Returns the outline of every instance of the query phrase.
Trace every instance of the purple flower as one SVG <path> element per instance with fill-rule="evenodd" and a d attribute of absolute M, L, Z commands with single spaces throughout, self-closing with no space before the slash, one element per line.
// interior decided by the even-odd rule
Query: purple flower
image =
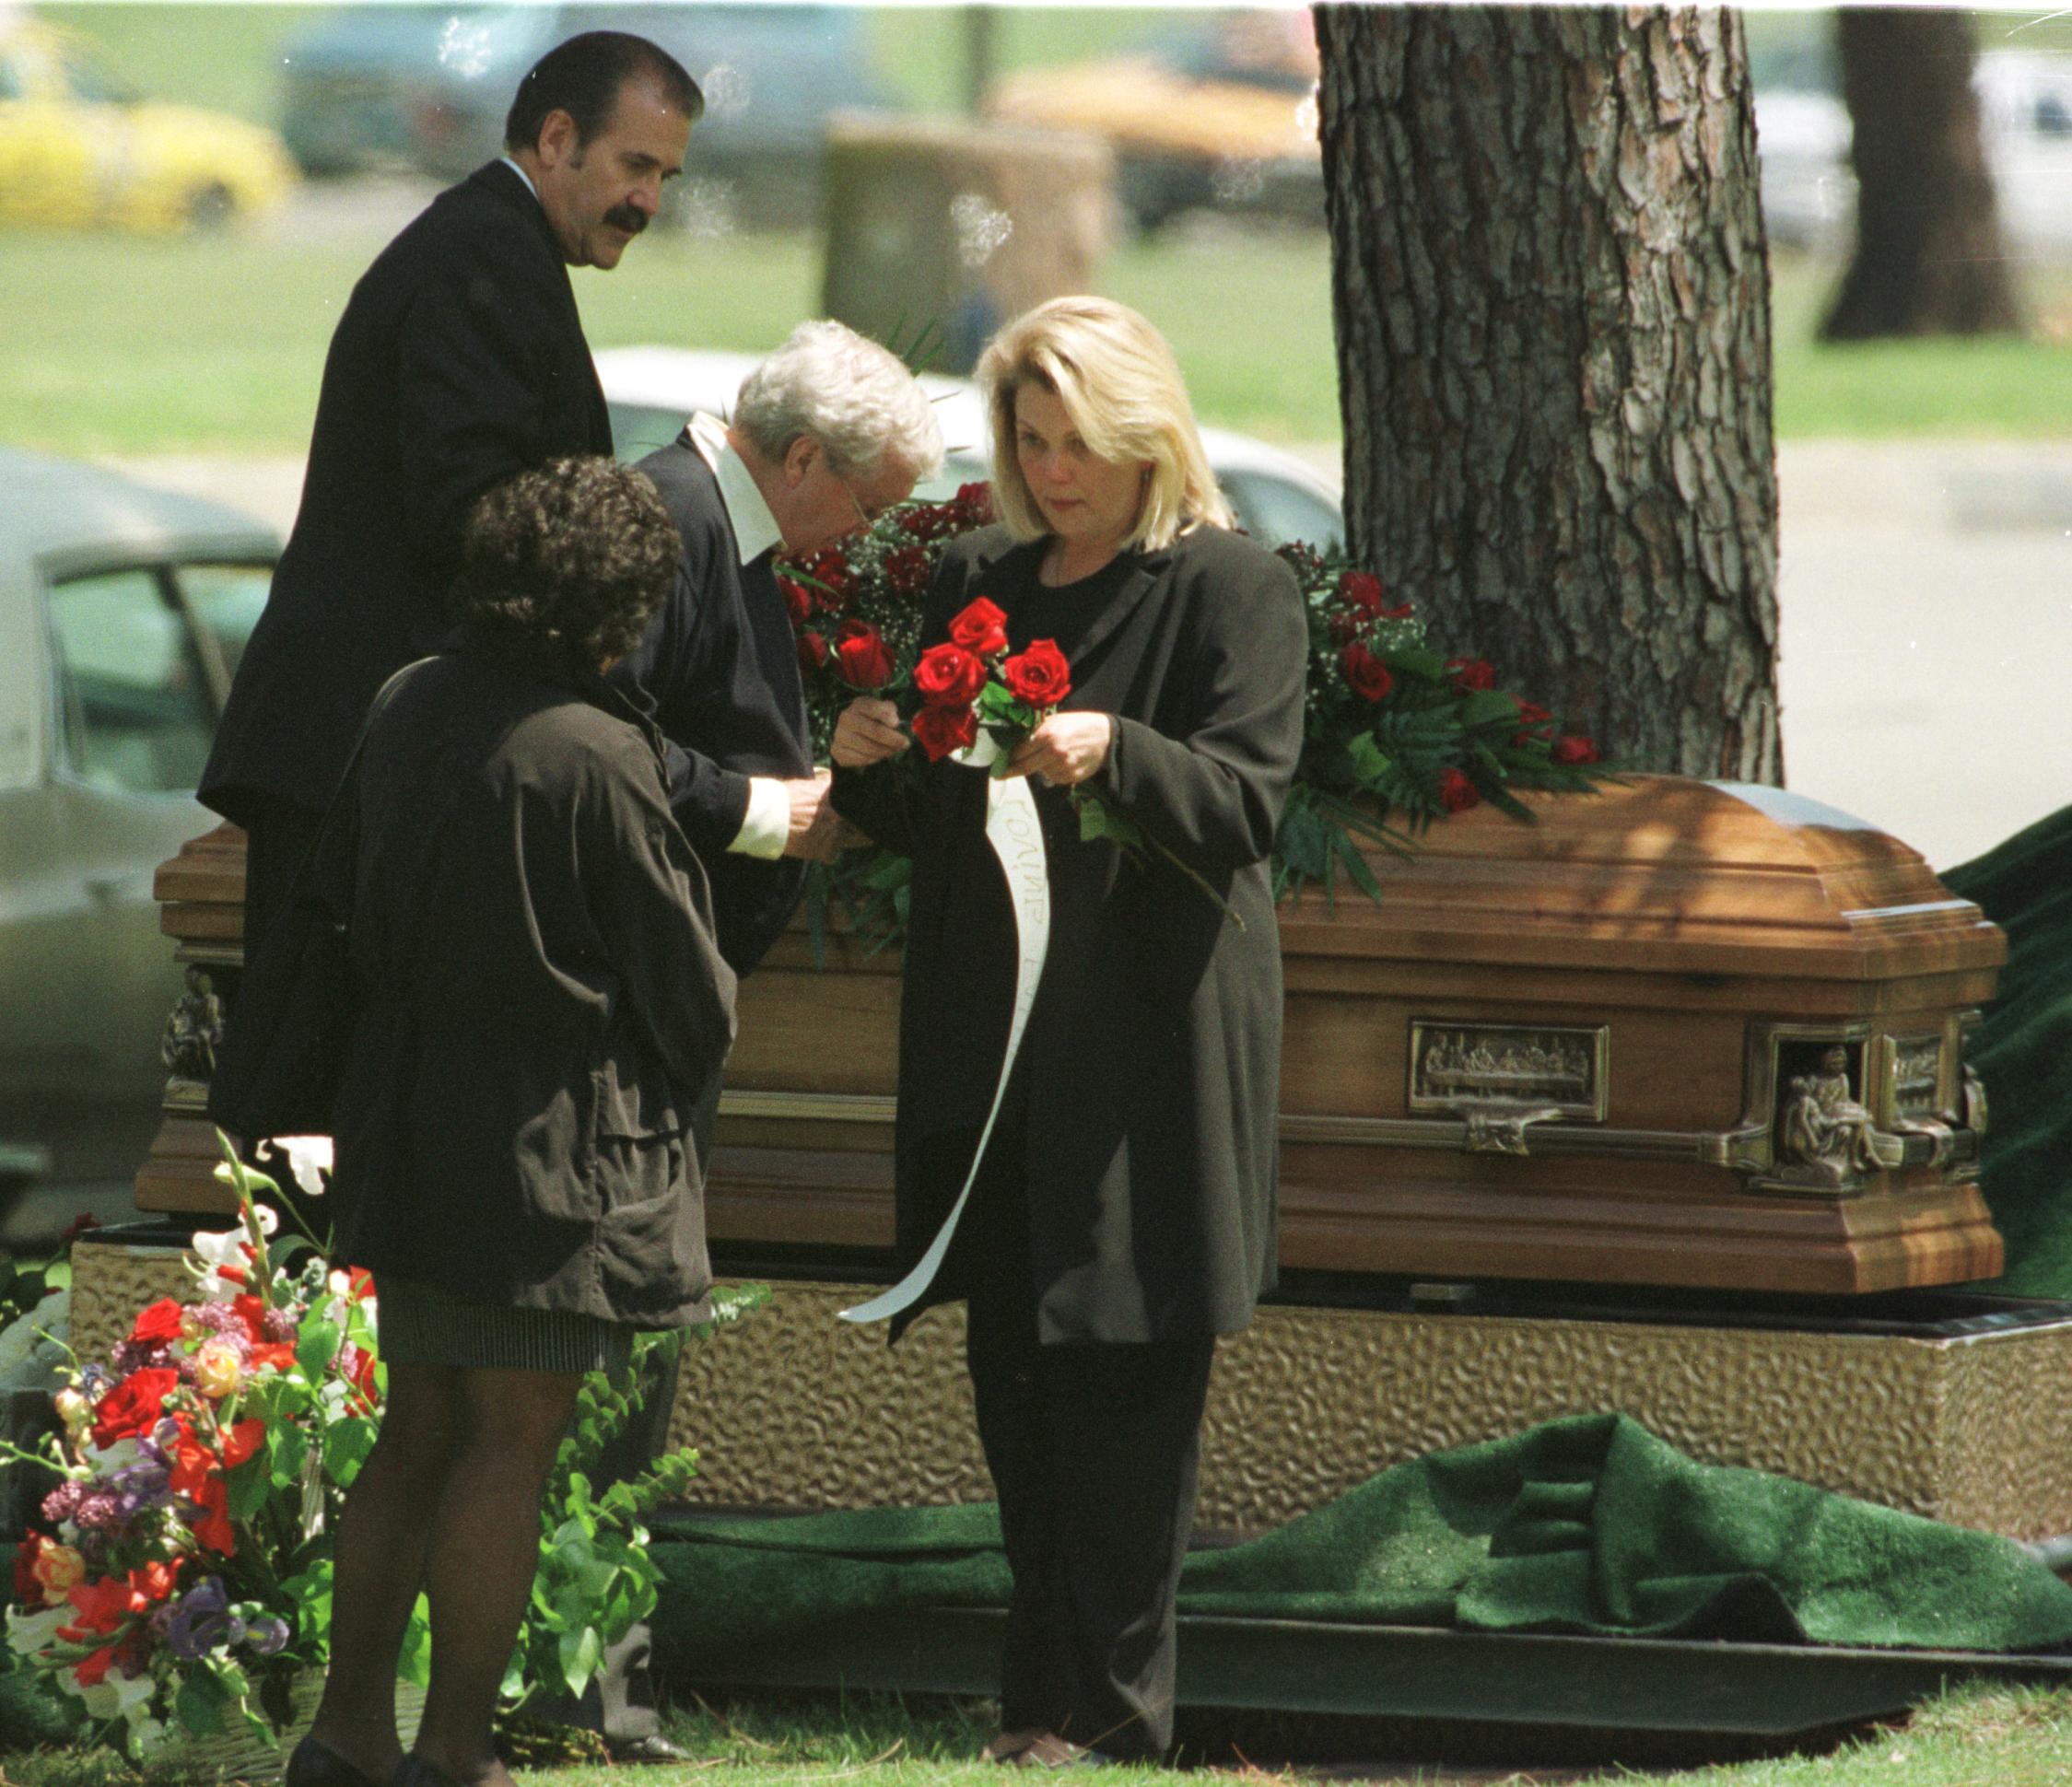
<path fill-rule="evenodd" d="M 106 1489 L 93 1489 L 81 1498 L 72 1515 L 73 1523 L 82 1531 L 108 1531 L 123 1526 L 125 1519 L 117 1495 Z"/>
<path fill-rule="evenodd" d="M 86 1485 L 76 1479 L 67 1479 L 47 1494 L 42 1503 L 42 1512 L 46 1520 L 56 1525 L 70 1519 L 86 1493 Z"/>
<path fill-rule="evenodd" d="M 214 1649 L 236 1643 L 245 1634 L 243 1622 L 228 1611 L 228 1595 L 221 1579 L 211 1575 L 187 1593 L 179 1603 L 170 1622 L 167 1643 L 176 1655 L 186 1661 L 196 1661 Z"/>
<path fill-rule="evenodd" d="M 170 1469 L 165 1463 L 146 1458 L 118 1470 L 108 1480 L 109 1489 L 114 1490 L 121 1517 L 125 1521 L 146 1509 L 163 1507 L 170 1501 Z"/>
<path fill-rule="evenodd" d="M 266 1311 L 263 1319 L 263 1326 L 269 1341 L 278 1344 L 294 1341 L 299 1335 L 299 1323 L 295 1313 L 284 1308 L 274 1308 Z"/>
<path fill-rule="evenodd" d="M 251 1619 L 246 1628 L 246 1642 L 258 1656 L 272 1656 L 283 1650 L 288 1642 L 290 1632 L 287 1624 L 279 1618 L 269 1615 L 260 1615 Z"/>

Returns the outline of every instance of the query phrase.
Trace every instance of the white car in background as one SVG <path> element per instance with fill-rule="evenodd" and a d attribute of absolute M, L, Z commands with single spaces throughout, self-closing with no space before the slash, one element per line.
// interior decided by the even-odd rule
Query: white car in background
<path fill-rule="evenodd" d="M 623 461 L 636 461 L 674 439 L 691 413 L 730 414 L 742 380 L 756 363 L 755 356 L 652 345 L 602 350 L 594 357 L 611 415 L 615 452 Z M 1295 456 L 1247 437 L 1205 426 L 1200 432 L 1211 464 L 1243 529 L 1270 546 L 1297 539 L 1320 549 L 1343 542 L 1340 492 Z M 943 470 L 917 494 L 933 498 L 951 495 L 960 484 L 989 478 L 989 449 L 983 403 L 976 386 L 965 380 L 924 374 L 923 384 L 936 403 L 946 450 Z"/>

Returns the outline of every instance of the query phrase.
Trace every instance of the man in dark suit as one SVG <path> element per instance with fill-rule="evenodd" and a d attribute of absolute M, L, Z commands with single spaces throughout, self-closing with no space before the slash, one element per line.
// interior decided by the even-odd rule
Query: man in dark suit
<path fill-rule="evenodd" d="M 300 509 L 262 616 L 242 659 L 199 791 L 204 802 L 248 832 L 246 949 L 263 937 L 320 823 L 373 694 L 398 666 L 437 649 L 448 630 L 441 599 L 457 564 L 458 530 L 475 496 L 514 473 L 560 455 L 611 452 L 609 422 L 568 275 L 568 264 L 611 268 L 656 213 L 662 181 L 679 172 L 703 96 L 676 61 L 642 38 L 598 30 L 552 49 L 521 81 L 506 123 L 507 154 L 441 194 L 381 252 L 353 290 L 327 355 Z"/>
<path fill-rule="evenodd" d="M 673 808 L 710 877 L 720 948 L 738 975 L 749 974 L 790 919 L 802 892 L 806 860 L 833 857 L 839 825 L 825 800 L 827 773 L 814 770 L 794 632 L 771 565 L 776 555 L 804 558 L 906 498 L 941 460 L 941 430 L 920 385 L 890 351 L 835 321 L 805 322 L 743 380 L 731 424 L 695 415 L 673 443 L 641 461 L 677 525 L 684 547 L 675 589 L 640 646 L 613 674 L 650 699 L 672 755 Z M 709 1146 L 712 1111 L 697 1139 L 702 1157 Z"/>

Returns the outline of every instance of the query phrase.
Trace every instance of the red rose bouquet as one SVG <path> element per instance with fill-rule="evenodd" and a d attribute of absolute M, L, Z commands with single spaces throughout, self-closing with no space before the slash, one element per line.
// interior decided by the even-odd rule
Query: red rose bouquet
<path fill-rule="evenodd" d="M 1563 734 L 1547 708 L 1499 687 L 1490 663 L 1434 651 L 1409 602 L 1393 600 L 1375 574 L 1296 543 L 1277 549 L 1301 587 L 1310 631 L 1305 742 L 1273 855 L 1274 889 L 1282 895 L 1316 880 L 1332 890 L 1340 872 L 1375 898 L 1381 890 L 1362 855 L 1363 844 L 1408 853 L 1427 824 L 1485 801 L 1527 820 L 1516 789 L 1586 790 L 1600 755 L 1589 739 Z M 837 716 L 860 693 L 913 696 L 915 738 L 931 759 L 968 746 L 984 729 L 1007 749 L 1070 693 L 1064 658 L 1038 643 L 1006 662 L 1003 616 L 983 597 L 958 614 L 946 642 L 919 652 L 920 600 L 948 540 L 992 520 L 988 486 L 967 485 L 948 503 L 910 505 L 884 516 L 872 528 L 779 574 L 795 625 L 818 757 L 825 761 Z M 807 905 L 817 955 L 829 898 L 838 898 L 868 948 L 896 940 L 903 924 L 907 865 L 883 851 L 851 853 L 831 871 L 814 870 Z M 1078 788 L 1083 834 L 1157 850 L 1130 821 Z"/>

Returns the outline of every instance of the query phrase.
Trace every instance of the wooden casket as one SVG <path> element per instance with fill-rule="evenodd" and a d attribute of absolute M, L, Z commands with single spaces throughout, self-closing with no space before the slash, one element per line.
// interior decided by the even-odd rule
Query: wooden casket
<path fill-rule="evenodd" d="M 1374 858 L 1385 899 L 1309 891 L 1280 915 L 1288 993 L 1282 1103 L 1282 1266 L 1330 1273 L 1516 1278 L 1829 1293 L 1961 1282 L 1996 1274 L 2002 1251 L 1976 1184 L 1986 1101 L 1962 1058 L 1966 1030 L 1994 989 L 2005 940 L 1974 906 L 1948 894 L 1914 849 L 1847 816 L 1777 789 L 1640 776 L 1595 795 L 1538 798 L 1531 826 L 1483 807 L 1434 825 L 1414 859 Z M 796 929 L 744 988 L 708 1208 L 714 1241 L 745 1249 L 887 1246 L 898 985 L 896 955 L 865 958 L 835 939 L 822 968 Z"/>

